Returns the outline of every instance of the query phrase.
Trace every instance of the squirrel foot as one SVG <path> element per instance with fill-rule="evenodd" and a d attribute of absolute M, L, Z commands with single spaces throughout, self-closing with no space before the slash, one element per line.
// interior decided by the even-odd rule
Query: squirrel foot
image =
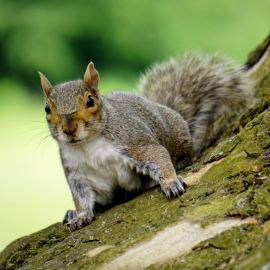
<path fill-rule="evenodd" d="M 77 214 L 76 210 L 68 210 L 62 222 L 62 225 L 66 227 L 72 232 L 76 230 L 80 229 L 92 223 L 93 220 L 95 219 L 94 216 L 89 216 L 85 213 L 79 214 L 79 217 Z"/>
<path fill-rule="evenodd" d="M 181 176 L 177 176 L 177 181 L 174 181 L 166 185 L 166 184 L 161 187 L 166 196 L 170 199 L 174 196 L 176 196 L 178 197 L 184 193 L 186 188 L 187 188 L 187 184 L 186 184 Z"/>

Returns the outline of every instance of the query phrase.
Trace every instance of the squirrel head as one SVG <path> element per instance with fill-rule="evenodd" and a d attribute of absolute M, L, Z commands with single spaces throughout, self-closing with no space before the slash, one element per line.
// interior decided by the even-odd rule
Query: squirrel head
<path fill-rule="evenodd" d="M 98 89 L 99 75 L 92 62 L 90 62 L 86 69 L 84 76 L 84 81 L 79 80 L 62 83 L 53 87 L 47 78 L 43 74 L 39 72 L 42 87 L 46 97 L 46 103 L 45 107 L 46 117 L 52 136 L 60 143 L 77 144 L 85 140 L 98 136 L 102 130 L 102 114 L 101 110 L 102 104 Z"/>

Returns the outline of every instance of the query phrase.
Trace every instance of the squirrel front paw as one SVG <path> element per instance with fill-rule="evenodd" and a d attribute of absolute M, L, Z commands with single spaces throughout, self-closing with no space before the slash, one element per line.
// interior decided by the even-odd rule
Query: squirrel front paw
<path fill-rule="evenodd" d="M 174 196 L 176 196 L 178 197 L 184 193 L 186 188 L 187 188 L 187 184 L 186 184 L 181 176 L 177 176 L 177 180 L 175 180 L 171 182 L 168 184 L 165 183 L 165 184 L 161 186 L 161 188 L 167 197 L 170 199 Z"/>
<path fill-rule="evenodd" d="M 94 216 L 89 216 L 85 213 L 80 213 L 78 216 L 77 213 L 75 210 L 68 210 L 62 222 L 62 224 L 70 230 L 70 232 L 80 229 L 90 224 L 91 224 L 94 219 Z"/>

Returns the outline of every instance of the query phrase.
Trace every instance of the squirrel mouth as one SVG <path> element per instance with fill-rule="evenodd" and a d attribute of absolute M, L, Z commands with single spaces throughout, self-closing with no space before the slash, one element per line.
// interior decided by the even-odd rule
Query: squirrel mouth
<path fill-rule="evenodd" d="M 66 142 L 69 144 L 77 144 L 81 142 L 81 140 L 77 140 L 71 139 L 71 141 Z"/>

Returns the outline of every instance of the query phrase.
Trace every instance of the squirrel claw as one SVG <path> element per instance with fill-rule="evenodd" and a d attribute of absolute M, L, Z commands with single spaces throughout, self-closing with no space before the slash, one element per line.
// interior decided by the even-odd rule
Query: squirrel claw
<path fill-rule="evenodd" d="M 162 186 L 162 189 L 166 196 L 170 199 L 175 196 L 176 197 L 178 197 L 184 193 L 187 186 L 187 185 L 179 175 L 177 178 L 178 181 L 174 181 L 167 185 Z"/>
<path fill-rule="evenodd" d="M 94 219 L 94 216 L 90 217 L 86 215 L 81 216 L 83 217 L 78 217 L 77 214 L 78 213 L 74 210 L 68 210 L 62 222 L 62 225 L 66 227 L 72 232 L 76 230 L 80 229 L 90 224 L 91 224 Z"/>
<path fill-rule="evenodd" d="M 62 225 L 65 226 L 66 226 L 67 223 L 69 223 L 69 221 L 75 218 L 76 216 L 77 218 L 77 214 L 75 210 L 68 210 L 66 213 L 66 214 L 62 222 Z"/>
<path fill-rule="evenodd" d="M 66 226 L 70 231 L 71 232 L 75 231 L 76 230 L 80 229 L 90 224 L 91 224 L 94 219 L 93 217 L 89 218 L 91 217 L 85 217 L 81 218 L 75 218 L 70 221 L 66 224 Z"/>

